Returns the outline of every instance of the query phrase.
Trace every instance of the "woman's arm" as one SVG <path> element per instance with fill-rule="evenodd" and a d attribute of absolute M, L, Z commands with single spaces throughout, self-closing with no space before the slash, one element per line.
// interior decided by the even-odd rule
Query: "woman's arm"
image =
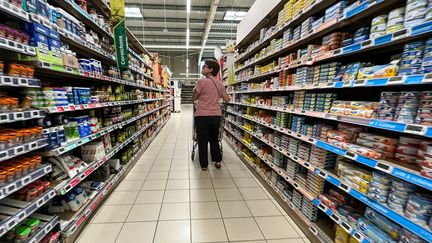
<path fill-rule="evenodd" d="M 223 85 L 222 97 L 225 102 L 230 102 L 231 98 L 227 93 L 226 89 Z"/>
<path fill-rule="evenodd" d="M 198 100 L 199 95 L 201 91 L 201 84 L 200 80 L 198 80 L 193 90 L 193 97 L 192 97 L 194 102 Z"/>

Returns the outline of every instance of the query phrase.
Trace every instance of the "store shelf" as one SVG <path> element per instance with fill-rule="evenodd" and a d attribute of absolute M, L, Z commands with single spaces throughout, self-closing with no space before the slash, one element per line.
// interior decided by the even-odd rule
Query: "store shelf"
<path fill-rule="evenodd" d="M 38 79 L 34 78 L 30 78 L 16 77 L 4 75 L 0 75 L 0 87 L 13 87 L 32 88 L 40 88 L 41 86 L 41 81 Z"/>
<path fill-rule="evenodd" d="M 130 71 L 135 72 L 139 74 L 144 76 L 145 78 L 153 81 L 154 79 L 147 74 L 146 72 L 139 68 L 133 66 L 129 66 L 129 70 L 132 70 Z"/>
<path fill-rule="evenodd" d="M 34 141 L 28 142 L 22 144 L 8 149 L 2 150 L 0 152 L 0 162 L 3 161 L 25 154 L 29 152 L 37 150 L 44 147 L 48 145 L 48 141 L 46 138 L 42 138 Z"/>
<path fill-rule="evenodd" d="M 363 41 L 363 42 L 344 47 L 319 55 L 307 59 L 295 60 L 287 66 L 279 67 L 276 70 L 239 80 L 235 84 L 252 81 L 276 74 L 283 70 L 295 69 L 302 66 L 312 66 L 318 63 L 335 59 L 341 57 L 372 51 L 377 49 L 400 45 L 412 41 L 417 38 L 432 33 L 432 21 L 407 29 L 403 29 L 394 33 Z M 406 84 L 418 84 L 431 82 L 431 76 L 425 78 L 417 77 L 406 80 L 406 77 L 398 77 L 355 80 L 346 83 L 340 82 L 332 82 L 325 84 L 321 84 L 307 88 L 308 89 L 321 88 L 333 88 L 375 86 L 395 85 Z"/>
<path fill-rule="evenodd" d="M 23 54 L 30 56 L 36 56 L 36 50 L 34 47 L 27 45 L 1 37 L 0 38 L 0 49 L 1 49 L 18 53 Z M 1 1 L 0 3 L 1 5 Z"/>
<path fill-rule="evenodd" d="M 67 67 L 61 67 L 60 69 L 51 65 L 50 63 L 44 62 L 39 62 L 37 69 L 37 75 L 41 75 L 50 77 L 61 78 L 68 78 L 79 79 L 89 81 L 102 82 L 100 81 L 108 82 L 112 82 L 129 86 L 134 87 L 141 88 L 149 90 L 158 91 L 162 90 L 155 88 L 133 82 L 128 81 L 120 79 L 114 78 L 104 75 L 92 72 L 84 72 L 80 70 L 74 69 Z"/>
<path fill-rule="evenodd" d="M 113 38 L 113 34 L 109 32 L 109 30 L 105 28 L 91 18 L 89 14 L 82 9 L 72 0 L 54 0 L 54 2 L 58 4 L 60 7 L 73 16 L 81 21 L 86 25 L 99 34 L 110 37 L 112 40 Z"/>
<path fill-rule="evenodd" d="M 50 189 L 34 200 L 30 202 L 25 202 L 17 200 L 6 198 L 0 201 L 0 210 L 2 214 L 8 217 L 0 222 L 0 237 L 7 233 L 8 231 L 12 229 L 21 222 L 31 215 L 54 197 L 56 194 L 54 190 Z"/>
<path fill-rule="evenodd" d="M 63 106 L 53 107 L 49 107 L 45 108 L 45 110 L 48 114 L 61 113 L 74 111 L 81 110 L 95 109 L 99 108 L 116 106 L 120 106 L 134 104 L 144 103 L 158 101 L 164 100 L 166 98 L 158 98 L 154 99 L 142 99 L 138 100 L 120 101 L 113 102 L 99 103 L 92 104 L 74 105 Z"/>
<path fill-rule="evenodd" d="M 357 162 L 373 169 L 375 169 L 403 180 L 427 189 L 432 191 L 432 178 L 428 178 L 421 175 L 419 172 L 406 167 L 401 166 L 389 161 L 372 159 L 349 151 L 340 148 L 314 138 L 297 133 L 285 128 L 280 128 L 252 118 L 235 112 L 227 111 L 227 112 L 241 117 L 267 127 L 284 134 L 301 140 L 316 146 L 325 150 L 329 151 Z"/>
<path fill-rule="evenodd" d="M 387 206 L 370 199 L 365 195 L 355 189 L 351 188 L 344 183 L 340 181 L 337 177 L 322 169 L 317 168 L 315 171 L 318 175 L 320 175 L 332 184 L 346 192 L 366 205 L 374 209 L 378 212 L 419 236 L 428 242 L 432 242 L 432 234 L 431 230 L 421 226 L 415 223 L 404 216 L 394 211 Z"/>
<path fill-rule="evenodd" d="M 227 120 L 232 124 L 253 136 L 257 139 L 275 149 L 300 165 L 322 177 L 326 180 L 333 184 L 368 206 L 376 210 L 385 216 L 418 235 L 428 241 L 432 241 L 432 232 L 429 230 L 414 223 L 403 216 L 390 209 L 385 205 L 370 199 L 365 195 L 341 182 L 338 178 L 327 171 L 323 169 L 312 166 L 309 162 L 301 160 L 296 156 L 292 155 L 256 134 L 231 121 Z M 288 182 L 292 183 L 292 179 L 285 175 L 284 172 L 265 158 L 261 157 L 263 161 L 271 166 L 280 175 Z M 259 155 L 257 151 L 255 151 L 242 141 L 241 142 L 246 146 L 258 155 Z M 364 237 L 359 237 L 363 234 L 358 233 L 357 239 L 362 241 Z M 350 229 L 346 226 L 343 226 L 345 230 Z M 354 233 L 351 228 L 350 234 L 351 232 L 354 237 Z M 306 196 L 308 194 L 302 194 Z M 294 187 L 296 187 L 294 183 Z"/>
<path fill-rule="evenodd" d="M 170 111 L 166 111 L 156 119 L 151 122 L 120 144 L 111 149 L 111 150 L 104 158 L 99 161 L 96 161 L 88 165 L 86 169 L 84 169 L 81 173 L 65 182 L 58 185 L 55 189 L 58 195 L 63 195 L 65 194 L 81 182 L 90 175 L 97 169 L 104 164 L 119 151 L 139 136 L 154 124 L 165 115 Z"/>
<path fill-rule="evenodd" d="M 127 125 L 147 116 L 166 107 L 168 107 L 168 105 L 164 105 L 166 106 L 163 106 L 135 117 L 133 118 L 111 126 L 101 129 L 101 131 L 83 138 L 78 139 L 70 142 L 58 148 L 52 149 L 54 150 L 44 152 L 43 155 L 46 156 L 58 156 L 81 146 L 89 142 L 99 138 L 115 130 L 120 129 L 126 125 Z"/>
<path fill-rule="evenodd" d="M 233 105 L 237 105 L 262 109 L 293 114 L 324 119 L 331 120 L 370 127 L 386 130 L 409 134 L 417 135 L 432 138 L 432 126 L 428 126 L 416 124 L 404 123 L 383 120 L 377 119 L 371 119 L 351 116 L 341 115 L 323 112 L 307 111 L 302 110 L 286 109 L 277 107 L 262 105 L 258 105 L 248 104 L 236 102 L 231 102 L 227 104 Z"/>
<path fill-rule="evenodd" d="M 46 175 L 52 171 L 52 169 L 51 165 L 48 165 L 44 164 L 29 173 L 22 175 L 21 177 L 10 182 L 3 183 L 0 187 L 0 199 L 2 199 L 8 196 L 29 184 L 33 182 Z"/>
<path fill-rule="evenodd" d="M 27 22 L 29 21 L 29 17 L 28 13 L 21 8 L 19 8 L 8 2 L 10 1 L 7 0 L 0 0 L 0 11 L 7 14 L 19 19 Z"/>
<path fill-rule="evenodd" d="M 115 63 L 116 58 L 114 54 L 111 54 L 98 47 L 91 43 L 86 41 L 79 37 L 61 28 L 57 28 L 58 31 L 61 36 L 62 41 L 63 41 L 68 44 L 77 52 L 88 57 L 97 58 L 108 62 L 112 64 L 116 64 Z"/>
<path fill-rule="evenodd" d="M 41 224 L 36 232 L 25 241 L 25 243 L 35 243 L 39 242 L 54 228 L 59 224 L 59 217 L 57 216 L 51 216 L 39 214 L 35 213 L 36 214 L 32 214 L 32 217 L 38 218 L 41 222 Z"/>
<path fill-rule="evenodd" d="M 133 50 L 130 48 L 128 48 L 129 53 L 139 60 L 142 63 L 148 68 L 153 71 L 153 68 L 139 55 Z"/>
<path fill-rule="evenodd" d="M 28 110 L 30 111 L 10 112 L 0 113 L 0 124 L 12 123 L 15 122 L 28 120 L 42 118 L 46 115 L 44 115 L 44 111 L 40 110 Z"/>
<path fill-rule="evenodd" d="M 341 19 L 327 22 L 323 24 L 314 31 L 303 38 L 299 40 L 294 41 L 288 44 L 277 50 L 271 52 L 264 56 L 257 59 L 252 62 L 237 69 L 235 72 L 236 73 L 247 68 L 274 58 L 285 53 L 290 50 L 294 49 L 309 43 L 314 40 L 323 36 L 328 33 L 335 30 L 349 25 L 366 17 L 378 12 L 383 9 L 384 9 L 392 4 L 391 1 L 377 0 L 372 0 L 370 1 L 366 1 L 365 3 L 351 11 L 345 16 Z"/>
<path fill-rule="evenodd" d="M 302 9 L 294 18 L 287 22 L 282 26 L 274 30 L 273 33 L 259 43 L 255 46 L 245 52 L 240 57 L 236 59 L 236 62 L 241 62 L 246 60 L 253 55 L 263 48 L 270 44 L 271 40 L 275 39 L 282 36 L 284 31 L 294 26 L 299 24 L 308 17 L 326 9 L 328 7 L 338 1 L 335 0 L 316 0 L 306 8 Z"/>
<path fill-rule="evenodd" d="M 124 168 L 110 180 L 104 188 L 93 197 L 93 199 L 89 200 L 86 205 L 82 207 L 79 211 L 75 213 L 70 217 L 69 222 L 65 226 L 61 234 L 65 237 L 68 237 L 75 233 L 75 232 L 96 210 L 98 206 L 104 199 L 108 197 L 108 194 L 111 189 L 116 186 L 118 180 L 125 172 L 129 170 L 128 168 Z M 148 140 L 145 145 L 143 149 L 138 152 L 130 161 L 127 166 L 130 166 L 130 164 L 134 164 L 141 156 L 145 151 L 153 140 L 163 127 L 167 123 L 165 123 L 154 133 L 153 137 Z"/>
<path fill-rule="evenodd" d="M 276 146 L 272 143 L 258 135 L 231 121 L 227 120 L 232 124 L 253 136 L 260 141 L 275 149 L 297 163 L 301 165 L 310 171 L 315 173 L 342 190 L 346 192 L 366 205 L 376 210 L 385 216 L 394 221 L 403 227 L 408 229 L 421 237 L 427 241 L 432 241 L 432 232 L 425 227 L 422 227 L 414 223 L 402 215 L 394 211 L 384 204 L 382 204 L 370 199 L 364 194 L 348 186 L 329 172 L 323 169 L 315 167 L 308 162 L 304 161 Z M 290 178 L 285 174 L 283 169 L 281 169 L 265 158 L 259 155 L 259 153 L 241 140 L 240 141 L 247 147 L 256 154 L 288 182 L 291 184 L 304 195 L 317 204 L 317 199 L 310 195 L 304 190 L 299 190 L 299 186 Z M 362 234 L 356 231 L 353 227 L 349 228 L 348 225 L 341 226 L 359 240 L 361 242 L 365 241 L 369 242 Z M 323 205 L 318 207 L 319 208 L 324 211 L 336 222 L 342 224 L 341 218 L 336 215 L 329 209 Z M 349 232 L 348 229 L 352 229 Z"/>
<path fill-rule="evenodd" d="M 333 242 L 319 227 L 312 222 L 305 218 L 302 214 L 299 209 L 295 208 L 293 204 L 288 200 L 278 188 L 274 186 L 272 182 L 261 172 L 257 166 L 249 161 L 244 157 L 242 152 L 238 150 L 236 146 L 227 140 L 226 141 L 234 151 L 242 160 L 245 163 L 254 169 L 261 176 L 264 181 L 268 183 L 271 188 L 279 195 L 299 218 L 302 219 L 303 223 L 306 224 L 309 229 L 317 238 L 322 239 L 321 243 L 322 242 Z M 268 164 L 268 162 L 264 161 L 262 156 L 252 150 L 252 151 L 266 163 Z M 251 150 L 251 148 L 244 142 L 237 138 L 238 140 Z M 230 133 L 235 137 L 235 134 L 225 127 L 223 128 Z M 273 165 L 273 169 L 279 173 L 279 170 L 275 169 L 276 166 Z M 298 189 L 302 190 L 301 193 L 306 192 L 302 188 L 298 187 Z M 313 199 L 313 197 L 309 195 L 309 197 Z"/>
<path fill-rule="evenodd" d="M 314 205 L 322 211 L 328 216 L 337 224 L 341 227 L 348 233 L 355 238 L 358 242 L 365 243 L 372 243 L 374 242 L 370 240 L 363 234 L 354 227 L 346 220 L 344 216 L 339 215 L 338 213 L 324 205 L 323 203 L 316 198 L 313 201 Z"/>

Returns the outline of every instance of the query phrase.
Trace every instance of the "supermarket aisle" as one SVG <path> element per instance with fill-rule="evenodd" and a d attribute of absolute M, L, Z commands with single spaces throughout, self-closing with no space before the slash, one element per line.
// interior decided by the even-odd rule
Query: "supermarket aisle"
<path fill-rule="evenodd" d="M 181 114 L 173 114 L 169 122 L 125 179 L 116 189 L 81 235 L 77 242 L 84 243 L 108 242 L 127 243 L 162 242 L 166 243 L 185 242 L 241 242 L 298 243 L 309 242 L 301 231 L 268 194 L 263 190 L 258 182 L 229 147 L 224 145 L 223 168 L 217 171 L 212 163 L 207 172 L 201 172 L 198 161 L 190 161 L 192 125 L 192 106 L 183 106 Z"/>

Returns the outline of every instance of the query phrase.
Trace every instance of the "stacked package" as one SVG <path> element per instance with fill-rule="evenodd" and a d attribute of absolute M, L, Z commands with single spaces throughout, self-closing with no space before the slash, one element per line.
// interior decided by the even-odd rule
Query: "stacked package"
<path fill-rule="evenodd" d="M 421 69 L 422 73 L 428 73 L 432 72 L 432 38 L 429 39 L 425 41 L 425 48 L 424 55 L 422 61 Z M 432 7 L 431 9 L 431 14 L 432 12 Z M 431 4 L 432 6 L 432 2 L 431 0 Z"/>
<path fill-rule="evenodd" d="M 404 29 L 404 18 L 405 8 L 403 7 L 392 10 L 392 11 L 389 12 L 387 26 L 386 32 L 387 34 L 396 32 L 400 30 Z"/>
<path fill-rule="evenodd" d="M 309 162 L 313 165 L 322 168 L 333 168 L 336 162 L 336 154 L 330 152 L 326 150 L 320 148 L 316 146 L 312 146 L 311 154 Z"/>
<path fill-rule="evenodd" d="M 304 197 L 303 199 L 302 210 L 303 215 L 312 222 L 315 222 L 317 218 L 318 214 L 318 209 L 314 206 L 313 202 L 308 199 L 309 198 Z"/>
<path fill-rule="evenodd" d="M 301 27 L 301 37 L 302 39 L 306 37 L 311 33 L 312 33 L 312 25 L 314 21 L 314 17 L 309 17 L 304 21 L 302 22 Z"/>
<path fill-rule="evenodd" d="M 87 144 L 81 146 L 82 157 L 83 161 L 87 162 L 91 162 L 98 161 L 104 158 L 105 156 L 105 149 L 104 145 L 102 141 L 94 141 Z"/>
<path fill-rule="evenodd" d="M 326 9 L 325 12 L 324 18 L 324 22 L 328 22 L 334 20 L 339 20 L 339 19 L 343 14 L 343 12 L 346 6 L 346 4 L 345 0 L 341 0 L 341 1 Z"/>
<path fill-rule="evenodd" d="M 304 7 L 304 0 L 293 0 L 296 2 L 293 5 L 293 17 L 294 17 L 301 13 Z M 292 0 L 291 2 L 293 2 Z"/>
<path fill-rule="evenodd" d="M 405 16 L 405 20 L 404 24 L 406 28 L 408 28 L 419 25 L 425 22 L 425 19 L 428 9 L 430 10 L 430 8 L 428 8 L 428 0 L 408 0 L 406 6 Z"/>
<path fill-rule="evenodd" d="M 405 213 L 404 212 L 405 205 L 407 204 L 409 197 L 410 194 L 414 192 L 417 187 L 414 185 L 408 182 L 402 181 L 398 179 L 394 178 L 392 178 L 391 186 L 390 188 L 390 192 L 388 196 L 387 203 L 388 207 L 401 214 Z"/>
<path fill-rule="evenodd" d="M 337 174 L 340 177 L 341 181 L 348 185 L 350 187 L 355 189 L 364 194 L 368 192 L 370 183 L 372 178 L 372 174 L 371 172 L 358 167 L 350 163 L 350 160 L 340 156 L 337 156 L 337 164 L 336 168 Z"/>
<path fill-rule="evenodd" d="M 395 121 L 405 123 L 414 123 L 418 110 L 420 98 L 422 94 L 422 92 L 418 91 L 402 91 L 398 99 L 398 103 L 395 110 Z"/>
<path fill-rule="evenodd" d="M 381 15 L 372 19 L 371 26 L 370 34 L 370 38 L 375 38 L 380 36 L 386 34 L 387 26 L 387 15 Z"/>
<path fill-rule="evenodd" d="M 311 171 L 308 171 L 307 178 L 307 187 L 306 187 L 309 193 L 315 197 L 316 197 L 321 193 L 322 193 L 324 188 L 324 184 L 325 180 L 323 178 Z"/>
<path fill-rule="evenodd" d="M 386 203 L 390 189 L 391 179 L 387 176 L 379 172 L 373 172 L 371 182 L 370 182 L 368 191 L 367 196 L 372 199 L 380 203 Z"/>
<path fill-rule="evenodd" d="M 399 69 L 399 75 L 408 75 L 421 73 L 422 61 L 425 48 L 424 42 L 422 41 L 415 41 L 417 42 L 413 42 L 406 44 L 405 45 L 403 51 Z"/>

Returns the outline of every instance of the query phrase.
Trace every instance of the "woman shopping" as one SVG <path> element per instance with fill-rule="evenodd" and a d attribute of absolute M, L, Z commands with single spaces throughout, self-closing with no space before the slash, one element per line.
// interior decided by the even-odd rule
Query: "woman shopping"
<path fill-rule="evenodd" d="M 194 91 L 193 96 L 194 103 L 196 104 L 195 119 L 195 125 L 198 143 L 199 159 L 202 170 L 207 170 L 208 164 L 208 144 L 210 141 L 210 148 L 211 158 L 217 168 L 221 168 L 222 157 L 218 139 L 222 113 L 220 103 L 220 98 L 229 103 L 230 99 L 222 82 L 215 77 L 219 72 L 220 68 L 219 63 L 215 60 L 207 59 L 209 60 L 205 60 L 201 72 L 205 77 L 197 81 Z"/>

